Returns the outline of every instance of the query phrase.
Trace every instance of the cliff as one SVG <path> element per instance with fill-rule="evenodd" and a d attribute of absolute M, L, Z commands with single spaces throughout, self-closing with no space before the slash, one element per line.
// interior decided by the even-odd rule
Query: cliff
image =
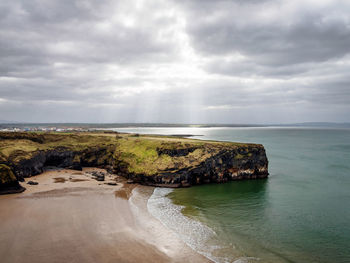
<path fill-rule="evenodd" d="M 0 194 L 16 193 L 23 192 L 25 189 L 19 184 L 17 179 L 11 170 L 8 166 L 4 164 L 0 164 Z"/>
<path fill-rule="evenodd" d="M 12 133 L 0 132 L 0 164 L 9 168 L 11 182 L 18 184 L 17 180 L 23 181 L 23 178 L 41 174 L 44 166 L 55 166 L 65 168 L 80 169 L 85 166 L 106 168 L 111 172 L 125 177 L 135 182 L 148 185 L 171 187 L 182 187 L 213 182 L 218 183 L 234 180 L 265 178 L 268 176 L 268 162 L 264 147 L 258 144 L 249 144 L 225 142 L 205 141 L 173 137 L 153 136 L 143 136 L 132 134 L 120 134 L 108 132 L 59 134 L 55 133 Z M 0 187 L 4 189 L 9 186 L 7 178 L 3 183 L 5 176 L 1 173 Z"/>

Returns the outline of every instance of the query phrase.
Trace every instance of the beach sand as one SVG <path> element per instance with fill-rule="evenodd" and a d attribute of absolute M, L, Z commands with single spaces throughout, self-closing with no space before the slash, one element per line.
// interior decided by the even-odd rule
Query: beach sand
<path fill-rule="evenodd" d="M 118 178 L 118 185 L 109 185 L 95 180 L 87 173 L 99 169 L 89 168 L 81 172 L 72 170 L 61 170 L 49 171 L 26 180 L 38 181 L 39 185 L 31 185 L 23 184 L 27 189 L 24 193 L 0 196 L 0 258 L 2 263 L 33 262 L 132 262 L 210 262 L 209 260 L 194 251 L 178 238 L 176 234 L 167 228 L 159 221 L 150 215 L 147 210 L 147 200 L 153 192 L 153 188 L 126 184 L 122 178 Z M 107 176 L 106 180 L 110 181 L 114 178 Z"/>

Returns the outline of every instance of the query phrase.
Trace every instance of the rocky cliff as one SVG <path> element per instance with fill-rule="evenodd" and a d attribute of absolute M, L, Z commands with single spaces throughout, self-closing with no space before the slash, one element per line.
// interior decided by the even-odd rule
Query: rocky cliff
<path fill-rule="evenodd" d="M 17 133 L 0 133 L 0 163 L 2 168 L 0 176 L 0 188 L 5 189 L 13 186 L 24 178 L 40 174 L 45 166 L 55 166 L 64 168 L 81 169 L 81 167 L 99 167 L 106 168 L 111 172 L 125 177 L 135 182 L 147 185 L 170 187 L 185 187 L 198 184 L 211 183 L 220 183 L 235 180 L 266 178 L 268 174 L 268 162 L 264 147 L 258 144 L 250 144 L 204 141 L 171 137 L 149 136 L 138 136 L 130 134 L 99 133 L 59 134 Z"/>
<path fill-rule="evenodd" d="M 158 186 L 177 187 L 185 187 L 193 185 L 209 183 L 221 183 L 234 180 L 266 178 L 268 175 L 268 161 L 263 147 L 258 145 L 252 146 L 221 149 L 219 150 L 215 149 L 212 153 L 212 148 L 207 146 L 204 150 L 204 159 L 198 162 L 194 160 L 184 167 L 175 168 L 160 170 L 156 173 L 151 175 L 147 175 L 140 173 L 129 173 L 128 177 L 134 181 L 142 184 Z M 181 155 L 189 158 L 193 157 L 188 155 Z"/>
<path fill-rule="evenodd" d="M 26 189 L 19 184 L 17 179 L 12 171 L 8 166 L 4 164 L 0 164 L 0 194 L 17 193 L 22 192 Z"/>

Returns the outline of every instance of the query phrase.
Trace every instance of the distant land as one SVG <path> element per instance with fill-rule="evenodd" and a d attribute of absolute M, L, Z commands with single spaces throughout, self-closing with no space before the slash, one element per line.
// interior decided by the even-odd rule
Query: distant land
<path fill-rule="evenodd" d="M 155 127 L 195 127 L 199 128 L 220 127 L 316 127 L 343 128 L 350 128 L 350 123 L 321 122 L 305 122 L 301 123 L 275 124 L 209 124 L 191 124 L 169 123 L 31 123 L 10 121 L 4 120 L 0 120 L 0 128 L 12 128 L 35 127 L 70 127 L 93 128 L 125 128 L 144 127 L 148 128 Z"/>
<path fill-rule="evenodd" d="M 8 124 L 19 123 L 21 122 L 12 121 L 4 120 L 0 120 L 0 124 Z"/>

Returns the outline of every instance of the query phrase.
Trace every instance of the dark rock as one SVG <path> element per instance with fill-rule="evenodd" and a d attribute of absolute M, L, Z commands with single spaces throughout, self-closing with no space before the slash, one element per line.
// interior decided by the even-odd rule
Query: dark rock
<path fill-rule="evenodd" d="M 46 150 L 37 150 L 24 158 L 13 161 L 14 159 L 3 160 L 15 176 L 10 181 L 0 182 L 0 189 L 5 189 L 11 186 L 15 188 L 22 189 L 18 182 L 28 177 L 42 173 L 45 166 L 54 166 L 60 168 L 73 168 L 79 170 L 83 167 L 106 167 L 110 173 L 118 174 L 129 179 L 126 183 L 140 183 L 145 185 L 149 185 L 167 187 L 185 187 L 208 183 L 224 183 L 228 181 L 266 178 L 268 175 L 268 162 L 264 147 L 261 145 L 223 146 L 215 149 L 210 146 L 177 145 L 165 143 L 157 149 L 158 155 L 168 155 L 175 158 L 189 155 L 201 146 L 205 151 L 207 158 L 200 162 L 189 156 L 189 161 L 190 165 L 184 166 L 175 161 L 173 166 L 167 170 L 159 170 L 154 174 L 131 173 L 128 166 L 129 164 L 122 159 L 118 159 L 114 154 L 116 151 L 115 145 L 92 146 L 82 150 L 72 150 L 69 148 L 60 146 L 54 149 Z M 104 181 L 106 174 L 94 171 L 89 173 L 92 177 L 98 181 Z M 41 136 L 37 137 L 33 136 L 33 140 L 40 142 Z M 10 134 L 5 136 L 12 138 Z"/>
<path fill-rule="evenodd" d="M 33 181 L 28 181 L 27 184 L 32 185 L 37 185 L 40 183 Z"/>
<path fill-rule="evenodd" d="M 182 187 L 189 187 L 192 185 L 190 183 L 186 181 L 182 181 L 181 184 Z"/>
<path fill-rule="evenodd" d="M 20 185 L 17 179 L 11 169 L 11 168 L 4 164 L 0 164 L 0 195 L 3 194 L 8 194 L 19 193 L 25 191 L 25 188 Z"/>
<path fill-rule="evenodd" d="M 161 187 L 186 187 L 206 183 L 224 183 L 230 181 L 239 180 L 262 179 L 268 177 L 268 162 L 264 147 L 251 146 L 244 150 L 239 148 L 236 150 L 223 150 L 217 154 L 207 159 L 198 165 L 180 170 L 169 171 L 165 171 L 159 174 L 152 175 L 134 174 L 129 174 L 128 176 L 130 181 L 146 185 Z"/>
<path fill-rule="evenodd" d="M 175 149 L 157 148 L 157 151 L 158 155 L 165 154 L 170 156 L 173 157 L 185 156 L 194 151 L 198 148 L 196 147 L 190 147 L 188 148 L 183 148 Z"/>
<path fill-rule="evenodd" d="M 29 159 L 24 159 L 19 162 L 14 163 L 10 163 L 13 172 L 16 176 L 19 181 L 23 181 L 23 178 L 30 177 L 42 173 L 45 166 L 53 166 L 59 168 L 71 168 L 77 170 L 82 170 L 82 167 L 102 167 L 106 165 L 110 165 L 112 156 L 111 153 L 111 148 L 108 146 L 96 147 L 90 147 L 78 152 L 73 151 L 65 147 L 58 147 L 54 149 L 42 151 L 38 150 L 36 154 Z"/>
<path fill-rule="evenodd" d="M 106 182 L 105 184 L 114 186 L 118 184 L 117 183 L 113 181 L 109 182 Z"/>
<path fill-rule="evenodd" d="M 114 171 L 113 166 L 109 165 L 107 165 L 103 168 L 106 169 L 108 173 L 113 173 L 113 169 Z"/>
<path fill-rule="evenodd" d="M 105 176 L 103 175 L 97 175 L 96 177 L 95 175 L 95 180 L 100 181 L 104 181 L 105 180 Z"/>
<path fill-rule="evenodd" d="M 10 194 L 21 193 L 25 191 L 27 189 L 25 188 L 18 184 L 18 185 L 7 186 L 5 187 L 0 187 L 0 195 Z"/>
<path fill-rule="evenodd" d="M 76 162 L 74 163 L 73 164 L 71 168 L 74 170 L 82 171 L 82 167 L 80 163 Z"/>

